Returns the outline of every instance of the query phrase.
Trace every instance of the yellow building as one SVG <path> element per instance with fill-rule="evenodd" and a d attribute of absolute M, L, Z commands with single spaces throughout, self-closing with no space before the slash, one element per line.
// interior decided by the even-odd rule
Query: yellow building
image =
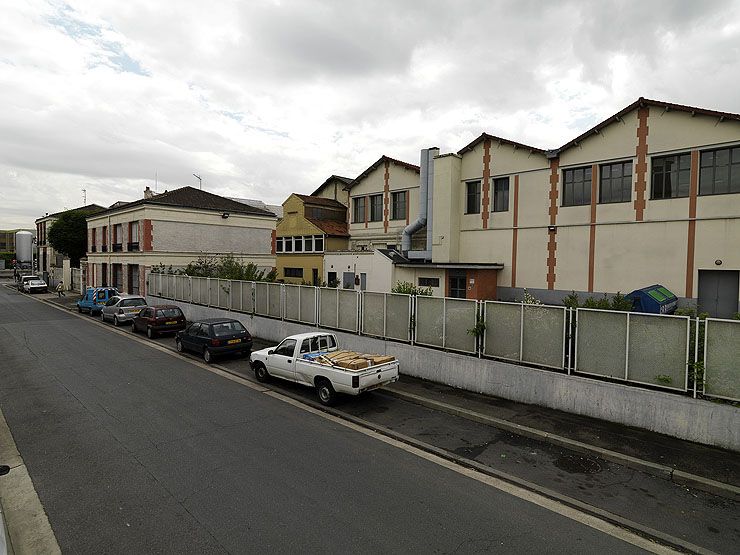
<path fill-rule="evenodd" d="M 330 198 L 322 196 L 291 194 L 283 204 L 283 217 L 277 224 L 275 246 L 278 280 L 288 283 L 321 285 L 323 273 L 323 263 L 324 252 L 346 250 L 348 246 L 347 209 L 345 205 L 331 197 L 326 191 L 333 191 L 341 194 L 342 186 L 334 181 L 340 180 L 346 185 L 347 179 L 333 176 L 315 192 L 327 194 Z"/>

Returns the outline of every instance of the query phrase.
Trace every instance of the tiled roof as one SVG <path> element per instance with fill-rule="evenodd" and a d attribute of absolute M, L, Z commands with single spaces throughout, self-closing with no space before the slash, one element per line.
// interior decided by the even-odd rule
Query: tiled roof
<path fill-rule="evenodd" d="M 332 236 L 349 236 L 347 223 L 333 220 L 324 220 L 307 218 L 307 220 L 320 229 L 326 234 Z"/>
<path fill-rule="evenodd" d="M 620 121 L 626 115 L 636 109 L 647 106 L 651 106 L 661 108 L 666 111 L 680 111 L 688 113 L 692 115 L 701 115 L 717 117 L 720 122 L 726 119 L 731 120 L 740 121 L 740 114 L 712 110 L 696 107 L 672 103 L 640 97 L 640 98 L 628 106 L 598 124 L 554 151 L 552 155 L 557 155 L 573 146 L 576 146 L 586 138 L 593 134 L 597 134 L 604 128 L 614 122 Z"/>
<path fill-rule="evenodd" d="M 484 132 L 470 143 L 458 151 L 458 154 L 462 154 L 472 149 L 481 142 L 487 139 L 496 142 L 505 144 L 530 151 L 544 154 L 546 151 L 542 149 L 500 137 L 488 134 Z"/>
<path fill-rule="evenodd" d="M 169 206 L 230 213 L 270 217 L 276 217 L 272 212 L 239 202 L 205 191 L 187 186 L 157 195 L 150 198 L 144 198 L 106 210 L 101 213 L 111 213 L 143 205 L 152 205 Z"/>
<path fill-rule="evenodd" d="M 337 180 L 345 186 L 351 183 L 353 179 L 337 175 L 332 175 L 314 191 L 311 194 L 311 196 L 317 195 L 322 189 L 333 181 Z"/>
<path fill-rule="evenodd" d="M 345 188 L 346 190 L 350 190 L 354 185 L 358 183 L 366 177 L 379 166 L 387 161 L 393 165 L 397 165 L 418 173 L 420 172 L 420 167 L 412 164 L 388 157 L 388 156 L 383 155 L 375 162 L 348 184 Z"/>
<path fill-rule="evenodd" d="M 336 200 L 322 197 L 297 194 L 295 195 L 307 204 L 320 205 L 340 209 L 346 209 L 345 205 Z"/>
<path fill-rule="evenodd" d="M 45 216 L 37 219 L 36 222 L 49 218 L 54 218 L 59 216 L 64 213 L 73 211 L 84 212 L 92 215 L 93 214 L 105 210 L 105 207 L 100 206 L 96 204 L 90 204 L 82 207 L 75 208 L 58 212 L 51 214 Z"/>

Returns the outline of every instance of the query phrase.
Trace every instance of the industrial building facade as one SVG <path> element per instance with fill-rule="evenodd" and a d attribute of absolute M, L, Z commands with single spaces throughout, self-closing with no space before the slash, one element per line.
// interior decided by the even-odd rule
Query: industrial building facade
<path fill-rule="evenodd" d="M 547 302 L 558 303 L 572 290 L 586 296 L 629 291 L 659 282 L 684 299 L 717 316 L 730 317 L 737 311 L 740 290 L 740 115 L 641 99 L 560 148 L 547 151 L 484 134 L 456 154 L 441 155 L 435 161 L 432 262 L 499 262 L 497 297 L 503 300 L 521 298 L 521 288 L 527 288 Z"/>

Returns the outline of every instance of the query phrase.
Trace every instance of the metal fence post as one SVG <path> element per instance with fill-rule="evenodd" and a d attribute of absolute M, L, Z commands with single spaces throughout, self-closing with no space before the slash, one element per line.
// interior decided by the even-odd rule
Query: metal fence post
<path fill-rule="evenodd" d="M 626 331 L 625 364 L 625 380 L 628 380 L 629 372 L 629 356 L 630 334 L 630 313 L 628 312 L 626 313 L 627 321 Z"/>
<path fill-rule="evenodd" d="M 520 320 L 520 328 L 519 351 L 519 361 L 521 362 L 523 358 L 523 349 L 524 327 L 524 309 L 525 305 L 522 301 L 521 305 Z"/>
<path fill-rule="evenodd" d="M 699 354 L 698 350 L 699 344 L 699 329 L 700 321 L 697 315 L 695 319 L 695 333 L 694 350 L 693 373 L 693 398 L 697 399 L 697 366 L 699 361 L 698 358 Z"/>
<path fill-rule="evenodd" d="M 383 338 L 387 340 L 387 293 L 383 294 L 384 303 L 383 310 Z"/>
<path fill-rule="evenodd" d="M 443 297 L 443 304 L 442 337 L 442 348 L 444 349 L 446 346 L 446 322 L 447 318 L 446 303 L 446 297 Z"/>

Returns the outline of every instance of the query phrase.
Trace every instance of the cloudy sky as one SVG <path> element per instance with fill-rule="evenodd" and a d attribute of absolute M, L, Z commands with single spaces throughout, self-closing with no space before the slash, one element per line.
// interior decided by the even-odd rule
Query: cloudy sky
<path fill-rule="evenodd" d="M 89 202 L 108 205 L 118 200 L 135 200 L 157 175 L 159 191 L 198 183 L 191 173 L 201 174 L 204 188 L 213 192 L 280 203 L 291 191 L 308 193 L 332 173 L 354 177 L 383 154 L 418 164 L 419 148 L 438 145 L 443 152 L 456 151 L 483 131 L 547 149 L 559 146 L 641 96 L 740 113 L 740 1 L 535 1 L 271 0 L 165 1 L 161 0 L 0 0 L 0 228 L 33 227 L 33 220 L 45 213 L 81 205 L 83 187 Z"/>

